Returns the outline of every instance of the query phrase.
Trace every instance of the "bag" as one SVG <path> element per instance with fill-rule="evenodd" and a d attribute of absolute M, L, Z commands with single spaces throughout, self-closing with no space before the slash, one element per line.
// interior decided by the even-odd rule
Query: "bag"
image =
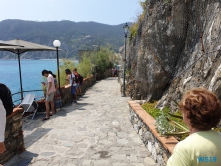
<path fill-rule="evenodd" d="M 79 74 L 78 73 L 79 77 L 78 78 L 81 85 L 83 82 L 83 77 Z"/>
<path fill-rule="evenodd" d="M 61 96 L 59 90 L 56 90 L 55 94 L 54 99 L 55 108 L 61 108 L 62 107 L 62 103 Z"/>
<path fill-rule="evenodd" d="M 75 76 L 75 83 L 77 83 L 78 85 L 79 81 L 79 74 L 77 75 L 78 74 L 74 74 Z"/>
<path fill-rule="evenodd" d="M 13 112 L 14 104 L 13 104 L 11 92 L 9 88 L 5 85 L 1 83 L 0 84 L 0 99 L 1 99 L 3 104 L 6 111 L 6 116 L 8 116 Z"/>

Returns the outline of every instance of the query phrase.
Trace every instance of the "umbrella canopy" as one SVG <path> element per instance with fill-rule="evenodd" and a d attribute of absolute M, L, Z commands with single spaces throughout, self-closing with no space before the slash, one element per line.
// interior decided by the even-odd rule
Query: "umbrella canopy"
<path fill-rule="evenodd" d="M 20 46 L 18 45 L 11 44 L 5 41 L 0 40 L 0 46 Z"/>
<path fill-rule="evenodd" d="M 15 40 L 10 40 L 6 42 L 13 45 L 16 45 L 14 46 L 0 46 L 0 51 L 8 51 L 18 54 L 19 51 L 19 55 L 20 54 L 30 51 L 56 51 L 56 48 L 43 45 L 30 42 L 18 39 L 13 39 Z"/>
<path fill-rule="evenodd" d="M 19 70 L 20 80 L 21 97 L 21 101 L 23 98 L 23 91 L 22 84 L 21 71 L 20 58 L 20 54 L 30 51 L 57 51 L 57 49 L 56 48 L 47 46 L 34 43 L 18 39 L 13 39 L 15 40 L 10 40 L 6 42 L 9 44 L 16 45 L 14 46 L 0 46 L 0 51 L 7 51 L 12 52 L 18 55 Z M 59 60 L 57 56 L 57 58 L 57 63 Z M 60 50 L 59 48 L 58 50 Z"/>

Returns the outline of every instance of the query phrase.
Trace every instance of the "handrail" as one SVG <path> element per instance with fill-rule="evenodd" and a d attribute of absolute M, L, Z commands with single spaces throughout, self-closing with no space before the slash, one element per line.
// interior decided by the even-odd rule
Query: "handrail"
<path fill-rule="evenodd" d="M 31 90 L 23 91 L 23 93 L 26 92 L 38 92 L 42 91 L 43 93 L 43 90 L 42 90 L 36 89 L 38 90 Z M 19 101 L 22 101 L 22 99 L 20 98 L 16 100 L 13 100 L 13 103 L 15 103 Z M 13 93 L 12 96 L 14 96 L 20 94 L 22 92 L 15 92 L 17 93 Z M 41 97 L 35 97 L 38 98 L 42 98 L 44 96 L 39 96 Z"/>
<path fill-rule="evenodd" d="M 23 91 L 23 92 L 27 92 L 40 91 L 44 91 L 42 90 L 30 90 L 28 91 Z M 17 93 L 13 93 L 12 96 L 16 94 L 20 94 L 21 92 L 15 92 Z"/>

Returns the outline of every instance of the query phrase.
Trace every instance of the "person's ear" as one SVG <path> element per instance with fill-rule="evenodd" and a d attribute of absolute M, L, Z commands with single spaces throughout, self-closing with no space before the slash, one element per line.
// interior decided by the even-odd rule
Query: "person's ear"
<path fill-rule="evenodd" d="M 188 117 L 190 113 L 188 109 L 186 112 L 186 116 Z"/>

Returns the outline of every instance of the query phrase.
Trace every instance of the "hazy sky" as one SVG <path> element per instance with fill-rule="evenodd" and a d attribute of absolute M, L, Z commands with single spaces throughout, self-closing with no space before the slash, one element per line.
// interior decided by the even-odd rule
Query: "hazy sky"
<path fill-rule="evenodd" d="M 0 0 L 0 8 L 1 6 L 0 15 L 0 21 L 7 19 L 16 19 L 38 21 L 53 21 L 68 20 L 77 22 L 84 21 L 92 21 L 112 25 L 117 25 L 121 23 L 130 22 L 134 22 L 137 16 L 137 15 L 141 13 L 141 8 L 139 4 L 139 0 Z"/>

